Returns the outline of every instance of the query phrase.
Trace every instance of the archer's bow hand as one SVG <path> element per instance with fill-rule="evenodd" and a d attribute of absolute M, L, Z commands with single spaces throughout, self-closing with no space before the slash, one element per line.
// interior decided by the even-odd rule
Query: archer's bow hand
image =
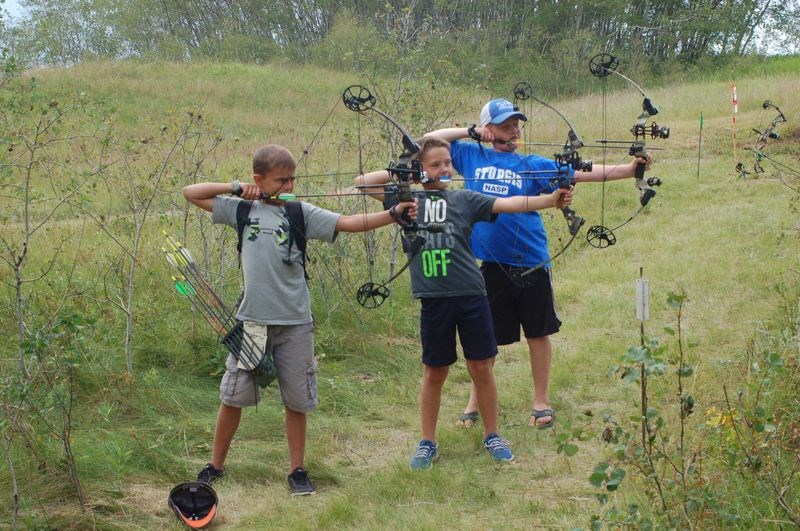
<path fill-rule="evenodd" d="M 406 225 L 416 221 L 418 209 L 416 201 L 409 201 L 407 202 L 401 202 L 393 206 L 389 210 L 390 215 L 395 222 L 401 225 Z"/>
<path fill-rule="evenodd" d="M 562 209 L 571 204 L 574 194 L 574 186 L 571 186 L 567 189 L 560 188 L 554 191 L 551 195 L 553 203 L 553 207 L 557 208 Z"/>
<path fill-rule="evenodd" d="M 635 174 L 636 167 L 642 164 L 644 164 L 645 171 L 650 170 L 654 161 L 653 157 L 650 153 L 646 153 L 643 157 L 636 157 L 631 163 L 632 168 Z"/>

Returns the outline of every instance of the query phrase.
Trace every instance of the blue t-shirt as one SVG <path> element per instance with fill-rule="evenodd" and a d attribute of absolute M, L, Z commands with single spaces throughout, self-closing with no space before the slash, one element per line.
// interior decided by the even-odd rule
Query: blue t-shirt
<path fill-rule="evenodd" d="M 465 178 L 465 188 L 496 197 L 534 196 L 556 190 L 557 166 L 554 160 L 535 155 L 522 155 L 515 153 L 505 153 L 486 148 L 477 143 L 456 141 L 451 144 L 451 156 L 454 168 Z M 537 211 L 522 213 L 505 213 L 498 215 L 494 223 L 479 223 L 474 226 L 471 244 L 475 256 L 481 260 L 519 266 L 534 267 L 550 259 L 546 232 L 541 217 Z M 547 172 L 543 173 L 528 173 L 524 172 Z"/>

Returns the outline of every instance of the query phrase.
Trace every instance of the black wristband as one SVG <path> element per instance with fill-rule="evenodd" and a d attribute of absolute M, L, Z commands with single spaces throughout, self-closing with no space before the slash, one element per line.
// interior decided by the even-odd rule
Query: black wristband
<path fill-rule="evenodd" d="M 234 179 L 231 184 L 232 190 L 231 194 L 235 196 L 240 197 L 241 196 L 243 192 L 243 188 L 240 183 L 238 179 Z"/>
<path fill-rule="evenodd" d="M 468 136 L 474 140 L 479 141 L 479 143 L 482 139 L 481 135 L 477 132 L 476 128 L 476 124 L 469 124 L 467 130 Z"/>
<path fill-rule="evenodd" d="M 405 225 L 404 221 L 402 220 L 401 215 L 397 213 L 396 206 L 398 205 L 393 205 L 388 211 L 390 216 L 396 224 Z"/>

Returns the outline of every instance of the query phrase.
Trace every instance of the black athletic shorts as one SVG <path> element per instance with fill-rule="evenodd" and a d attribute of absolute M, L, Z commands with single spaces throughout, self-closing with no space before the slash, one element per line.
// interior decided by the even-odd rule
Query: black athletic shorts
<path fill-rule="evenodd" d="M 497 353 L 497 346 L 492 329 L 491 312 L 486 296 L 482 295 L 427 298 L 421 298 L 420 331 L 423 351 L 422 360 L 425 365 L 433 367 L 449 366 L 456 362 L 456 330 L 457 332 L 466 360 L 481 360 L 495 357 Z"/>
<path fill-rule="evenodd" d="M 522 277 L 518 274 L 529 268 L 516 268 L 507 265 L 490 262 L 483 262 L 481 269 L 485 282 L 491 309 L 495 335 L 498 345 L 507 345 L 520 341 L 520 325 L 526 338 L 544 337 L 558 332 L 562 323 L 559 319 L 556 311 L 552 286 L 548 269 L 540 268 Z"/>

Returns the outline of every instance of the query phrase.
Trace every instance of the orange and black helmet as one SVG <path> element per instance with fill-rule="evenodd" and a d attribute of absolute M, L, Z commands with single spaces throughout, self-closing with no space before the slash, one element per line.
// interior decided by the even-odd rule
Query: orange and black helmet
<path fill-rule="evenodd" d="M 175 486 L 169 494 L 168 505 L 182 522 L 190 528 L 195 529 L 202 529 L 211 522 L 216 514 L 218 501 L 216 493 L 208 484 L 201 482 L 187 482 Z"/>

